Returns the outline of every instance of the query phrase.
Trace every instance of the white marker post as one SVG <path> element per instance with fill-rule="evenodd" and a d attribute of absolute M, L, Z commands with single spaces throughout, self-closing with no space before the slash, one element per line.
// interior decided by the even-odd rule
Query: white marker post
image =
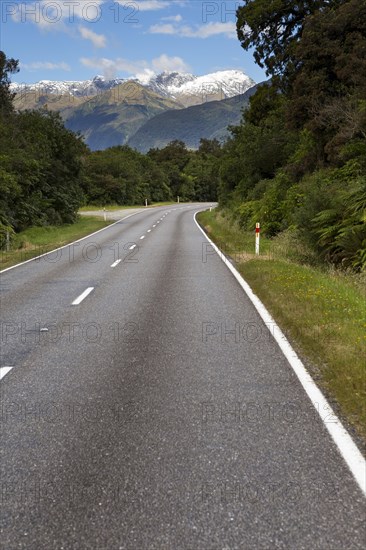
<path fill-rule="evenodd" d="M 106 221 L 106 210 L 104 207 L 103 211 L 104 215 L 104 221 Z"/>
<path fill-rule="evenodd" d="M 255 250 L 255 254 L 258 255 L 259 255 L 260 251 L 260 223 L 256 223 L 256 233 Z"/>
<path fill-rule="evenodd" d="M 148 199 L 145 199 L 145 207 L 149 206 L 148 205 Z"/>
<path fill-rule="evenodd" d="M 180 198 L 178 195 L 177 200 L 178 205 L 180 202 Z"/>

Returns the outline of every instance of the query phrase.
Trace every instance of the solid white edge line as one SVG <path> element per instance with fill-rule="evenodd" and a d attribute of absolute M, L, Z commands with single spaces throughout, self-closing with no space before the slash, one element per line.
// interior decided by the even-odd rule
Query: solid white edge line
<path fill-rule="evenodd" d="M 89 287 L 77 298 L 72 302 L 72 305 L 79 305 L 94 289 L 94 287 Z"/>
<path fill-rule="evenodd" d="M 7 374 L 15 367 L 0 367 L 0 380 L 5 377 L 6 373 Z"/>
<path fill-rule="evenodd" d="M 112 265 L 111 263 L 111 268 L 113 268 L 117 267 L 122 260 L 120 259 L 116 260 Z"/>
<path fill-rule="evenodd" d="M 276 341 L 296 375 L 330 435 L 364 495 L 366 496 L 366 461 L 348 432 L 344 427 L 325 397 L 319 389 L 309 373 L 285 336 L 264 305 L 254 293 L 251 288 L 238 271 L 231 263 L 217 246 L 208 236 L 196 220 L 196 215 L 203 210 L 196 211 L 193 218 L 197 226 L 202 233 L 234 276 L 244 291 L 267 326 L 270 325 L 273 329 L 272 335 Z M 322 417 L 321 410 L 326 412 L 325 418 Z M 332 418 L 332 422 L 326 422 L 326 418 Z"/>
<path fill-rule="evenodd" d="M 4 269 L 0 271 L 0 274 L 4 273 L 17 267 L 22 266 L 26 264 L 58 251 L 73 245 L 74 244 L 80 242 L 97 234 L 108 229 L 129 218 L 136 215 L 143 213 L 144 211 L 136 212 L 129 215 L 111 224 L 106 227 L 85 236 L 79 239 L 69 243 L 61 247 L 57 248 L 35 257 L 10 267 Z"/>

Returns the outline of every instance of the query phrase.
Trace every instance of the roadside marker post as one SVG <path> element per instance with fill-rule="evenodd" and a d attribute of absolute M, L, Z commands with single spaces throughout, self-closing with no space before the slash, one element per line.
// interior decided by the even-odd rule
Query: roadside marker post
<path fill-rule="evenodd" d="M 106 210 L 104 207 L 103 211 L 104 215 L 104 220 L 105 222 L 107 218 L 106 215 Z"/>
<path fill-rule="evenodd" d="M 260 223 L 256 223 L 256 233 L 255 250 L 255 254 L 258 255 L 259 255 L 260 251 Z"/>
<path fill-rule="evenodd" d="M 148 199 L 145 199 L 145 207 L 148 207 Z"/>

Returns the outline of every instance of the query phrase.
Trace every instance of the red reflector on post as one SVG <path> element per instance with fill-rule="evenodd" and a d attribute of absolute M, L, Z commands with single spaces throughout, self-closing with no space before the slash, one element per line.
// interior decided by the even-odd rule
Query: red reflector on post
<path fill-rule="evenodd" d="M 259 255 L 260 251 L 260 223 L 256 223 L 256 228 L 255 245 L 255 251 L 256 255 Z"/>

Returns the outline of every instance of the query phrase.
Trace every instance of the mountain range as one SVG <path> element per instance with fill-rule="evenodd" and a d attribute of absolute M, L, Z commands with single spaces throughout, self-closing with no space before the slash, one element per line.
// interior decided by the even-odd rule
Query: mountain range
<path fill-rule="evenodd" d="M 218 101 L 213 101 L 181 109 L 169 110 L 157 115 L 149 120 L 142 126 L 135 133 L 127 142 L 129 146 L 145 153 L 152 148 L 163 148 L 172 141 L 177 140 L 183 141 L 189 149 L 198 149 L 201 138 L 210 139 L 226 140 L 229 135 L 228 126 L 234 126 L 240 123 L 243 110 L 248 107 L 250 97 L 255 93 L 257 86 L 253 86 L 243 94 L 230 98 Z"/>
<path fill-rule="evenodd" d="M 16 94 L 14 104 L 17 110 L 46 108 L 53 111 L 59 111 L 69 129 L 80 132 L 91 149 L 103 149 L 115 145 L 128 144 L 142 151 L 146 151 L 151 147 L 160 147 L 174 139 L 180 139 L 193 149 L 198 146 L 200 137 L 211 138 L 215 137 L 224 138 L 227 134 L 227 125 L 239 123 L 242 109 L 246 104 L 255 84 L 253 80 L 241 71 L 228 70 L 197 77 L 189 73 L 165 72 L 158 75 L 146 75 L 129 79 L 117 79 L 108 80 L 98 75 L 91 80 L 62 82 L 44 80 L 34 84 L 11 84 L 11 90 Z"/>

